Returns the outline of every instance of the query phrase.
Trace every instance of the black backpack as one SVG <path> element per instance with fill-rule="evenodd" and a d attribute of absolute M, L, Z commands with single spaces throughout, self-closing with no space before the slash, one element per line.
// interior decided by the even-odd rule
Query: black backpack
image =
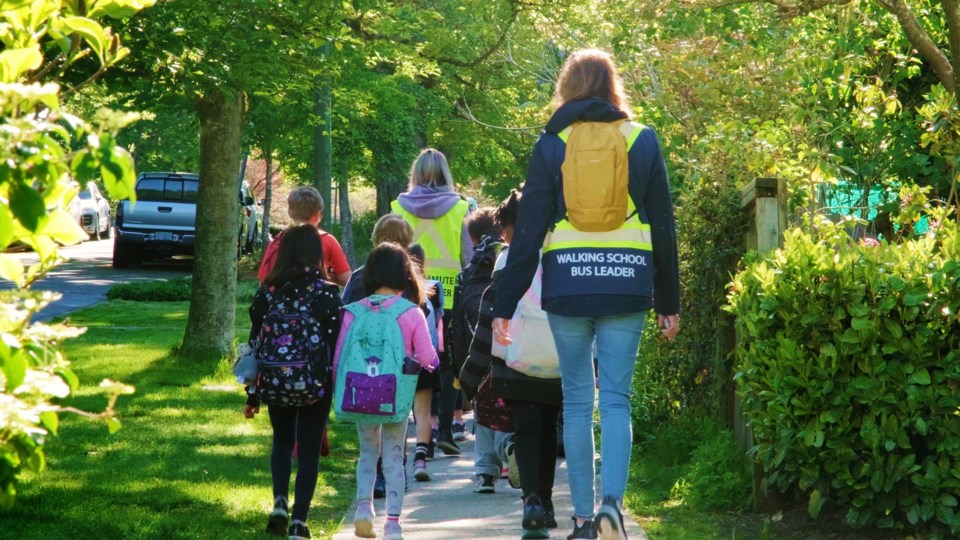
<path fill-rule="evenodd" d="M 330 363 L 326 344 L 322 338 L 325 332 L 324 325 L 313 315 L 313 304 L 323 290 L 323 281 L 318 280 L 309 284 L 303 289 L 281 289 L 272 300 L 259 332 L 257 357 L 259 368 L 259 380 L 257 391 L 262 402 L 268 405 L 291 407 L 306 405 L 316 401 L 325 394 Z"/>
<path fill-rule="evenodd" d="M 503 245 L 499 237 L 486 236 L 478 246 L 478 251 L 469 265 L 458 274 L 454 290 L 454 297 L 450 323 L 450 341 L 448 348 L 451 352 L 455 373 L 460 373 L 465 363 L 478 321 L 481 299 L 485 290 L 492 283 L 492 275 L 497 256 Z"/>

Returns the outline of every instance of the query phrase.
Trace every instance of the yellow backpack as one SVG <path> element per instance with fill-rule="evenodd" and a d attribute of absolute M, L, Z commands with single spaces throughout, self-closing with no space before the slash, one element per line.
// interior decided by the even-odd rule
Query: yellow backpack
<path fill-rule="evenodd" d="M 567 220 L 578 230 L 588 232 L 607 232 L 619 228 L 626 220 L 628 201 L 628 162 L 626 140 L 635 125 L 624 120 L 612 122 L 580 122 L 573 125 L 566 142 L 565 157 L 561 170 L 563 177 L 563 192 L 567 213 Z"/>

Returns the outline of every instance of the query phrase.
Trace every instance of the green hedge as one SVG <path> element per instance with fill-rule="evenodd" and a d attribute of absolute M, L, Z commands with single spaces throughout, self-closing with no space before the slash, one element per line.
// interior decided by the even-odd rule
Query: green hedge
<path fill-rule="evenodd" d="M 188 276 L 169 280 L 141 281 L 126 283 L 113 286 L 107 293 L 107 299 L 114 300 L 149 301 L 169 302 L 190 300 L 191 290 L 191 277 Z"/>
<path fill-rule="evenodd" d="M 958 534 L 960 523 L 955 513 L 960 495 L 960 356 L 960 237 L 956 223 L 947 219 L 933 234 L 899 244 L 864 247 L 850 240 L 842 225 L 825 225 L 812 235 L 795 229 L 786 232 L 784 247 L 766 257 L 753 256 L 735 278 L 729 300 L 741 338 L 737 353 L 739 388 L 769 485 L 785 490 L 798 489 L 808 496 L 810 514 L 816 517 L 825 505 L 843 509 L 850 524 L 894 527 L 928 522 L 938 533 Z"/>
<path fill-rule="evenodd" d="M 635 434 L 640 438 L 679 416 L 704 415 L 716 417 L 721 409 L 720 398 L 721 387 L 730 377 L 725 351 L 719 349 L 717 335 L 722 333 L 721 308 L 726 302 L 725 287 L 737 262 L 744 253 L 743 240 L 746 221 L 740 206 L 740 191 L 727 182 L 702 182 L 687 187 L 678 200 L 676 211 L 681 290 L 681 332 L 673 344 L 661 339 L 653 315 L 647 325 L 640 349 L 634 384 L 632 404 Z"/>

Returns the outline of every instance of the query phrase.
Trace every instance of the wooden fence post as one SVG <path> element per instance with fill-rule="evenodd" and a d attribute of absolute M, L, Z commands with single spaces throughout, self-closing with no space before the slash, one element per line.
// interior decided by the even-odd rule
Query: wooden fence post
<path fill-rule="evenodd" d="M 784 180 L 773 178 L 757 178 L 741 190 L 741 206 L 748 220 L 748 225 L 745 237 L 745 250 L 770 251 L 781 246 L 783 233 L 786 223 L 786 189 Z M 752 435 L 742 411 L 740 398 L 734 392 L 733 409 L 733 429 L 735 438 L 742 452 L 748 451 L 754 444 Z M 763 484 L 763 473 L 761 464 L 752 459 L 753 469 L 753 509 L 759 512 L 765 509 L 767 496 Z M 737 335 L 738 343 L 741 337 Z"/>

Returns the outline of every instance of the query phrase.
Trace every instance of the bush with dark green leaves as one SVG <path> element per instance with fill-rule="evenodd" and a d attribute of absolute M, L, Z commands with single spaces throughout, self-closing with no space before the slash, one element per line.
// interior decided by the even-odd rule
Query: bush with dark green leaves
<path fill-rule="evenodd" d="M 183 277 L 169 280 L 140 281 L 115 285 L 107 292 L 107 299 L 114 300 L 147 301 L 164 302 L 189 301 L 191 294 L 191 277 Z"/>
<path fill-rule="evenodd" d="M 632 397 L 633 427 L 638 439 L 650 433 L 666 422 L 682 417 L 713 414 L 718 410 L 722 386 L 730 377 L 726 351 L 722 350 L 718 338 L 723 332 L 722 307 L 725 302 L 725 287 L 737 262 L 744 252 L 743 237 L 746 221 L 740 203 L 740 192 L 732 184 L 723 182 L 701 182 L 688 185 L 677 201 L 676 216 L 681 286 L 681 332 L 675 341 L 669 342 L 662 338 L 653 316 L 648 320 L 639 351 Z"/>
<path fill-rule="evenodd" d="M 822 226 L 812 233 L 787 230 L 783 248 L 765 256 L 753 255 L 733 281 L 728 310 L 734 314 L 741 338 L 737 353 L 739 389 L 769 486 L 784 490 L 799 490 L 808 497 L 810 514 L 816 517 L 825 505 L 844 510 L 849 524 L 889 527 L 926 524 L 938 534 L 960 534 L 960 521 L 956 514 L 960 489 L 960 238 L 956 222 L 941 215 L 931 234 L 897 244 L 866 247 L 851 240 L 842 224 Z"/>

